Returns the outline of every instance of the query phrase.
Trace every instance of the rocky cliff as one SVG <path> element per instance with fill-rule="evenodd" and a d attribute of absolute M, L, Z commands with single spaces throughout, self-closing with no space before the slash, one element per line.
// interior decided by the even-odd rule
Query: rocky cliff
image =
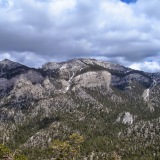
<path fill-rule="evenodd" d="M 145 155 L 151 158 L 160 158 L 160 139 L 159 135 L 160 127 L 160 73 L 146 73 L 142 71 L 134 70 L 120 65 L 107 62 L 98 61 L 94 59 L 85 59 L 81 58 L 59 63 L 51 62 L 44 64 L 40 69 L 31 68 L 15 62 L 6 59 L 0 62 L 0 142 L 9 146 L 14 149 L 18 148 L 23 150 L 32 159 L 45 159 L 47 156 L 44 151 L 54 139 L 59 138 L 63 139 L 66 136 L 74 132 L 82 134 L 86 139 L 83 148 L 82 159 L 92 156 L 99 157 L 99 159 L 108 159 L 112 152 L 118 153 L 122 159 L 141 157 L 145 160 Z M 37 154 L 37 147 L 39 151 Z"/>

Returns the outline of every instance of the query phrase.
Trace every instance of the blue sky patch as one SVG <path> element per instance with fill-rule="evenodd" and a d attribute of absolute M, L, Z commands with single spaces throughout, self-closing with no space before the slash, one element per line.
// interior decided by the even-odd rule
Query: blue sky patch
<path fill-rule="evenodd" d="M 134 3 L 138 0 L 121 0 L 122 2 L 127 3 Z"/>

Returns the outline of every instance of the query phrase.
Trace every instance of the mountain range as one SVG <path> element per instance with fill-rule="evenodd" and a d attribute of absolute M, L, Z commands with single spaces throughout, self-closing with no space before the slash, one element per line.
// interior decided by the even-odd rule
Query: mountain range
<path fill-rule="evenodd" d="M 13 150 L 18 149 L 31 160 L 41 160 L 54 158 L 54 154 L 48 154 L 48 148 L 55 139 L 65 140 L 67 136 L 73 133 L 78 133 L 86 139 L 82 145 L 81 154 L 78 159 L 92 160 L 93 159 L 102 160 L 113 159 L 113 154 L 117 154 L 117 159 L 128 160 L 160 160 L 160 73 L 148 73 L 141 71 L 128 68 L 118 64 L 114 64 L 110 62 L 105 62 L 92 59 L 79 58 L 59 63 L 53 62 L 49 62 L 43 65 L 42 68 L 31 68 L 19 63 L 13 62 L 7 59 L 0 61 L 0 143 L 4 144 Z"/>

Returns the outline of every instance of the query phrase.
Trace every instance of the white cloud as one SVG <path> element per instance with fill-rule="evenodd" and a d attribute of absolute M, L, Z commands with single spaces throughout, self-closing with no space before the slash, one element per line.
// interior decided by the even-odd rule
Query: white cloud
<path fill-rule="evenodd" d="M 129 66 L 129 67 L 136 70 L 140 70 L 140 64 L 138 63 L 134 63 Z"/>
<path fill-rule="evenodd" d="M 51 1 L 50 5 L 49 3 L 51 13 L 54 13 L 52 14 L 58 16 L 67 10 L 70 10 L 74 8 L 76 4 L 76 1 L 74 0 L 54 0 L 52 1 Z"/>
<path fill-rule="evenodd" d="M 131 65 L 131 63 L 136 62 L 131 66 L 142 68 L 139 63 L 142 62 L 147 62 L 146 59 L 151 57 L 153 62 L 158 63 L 154 58 L 160 55 L 160 23 L 159 19 L 160 13 L 159 7 L 160 1 L 158 0 L 147 1 L 143 0 L 139 0 L 135 3 L 128 4 L 124 3 L 119 0 L 42 0 L 8 0 L 8 3 L 4 3 L 0 0 L 0 51 L 1 53 L 11 53 L 13 57 L 17 58 L 16 53 L 20 55 L 26 54 L 25 58 L 27 59 L 27 54 L 30 53 L 34 56 L 41 58 L 49 57 L 53 59 L 67 59 L 77 57 L 91 57 L 107 59 L 118 62 L 125 65 Z M 152 67 L 157 71 L 156 67 Z M 4 56 L 1 54 L 0 58 Z"/>
<path fill-rule="evenodd" d="M 159 7 L 160 5 L 160 1 L 158 0 L 153 0 L 149 1 L 143 0 L 138 0 L 136 4 L 134 6 L 134 10 L 135 10 L 137 14 L 142 14 L 146 16 L 148 18 L 153 19 L 151 18 L 155 19 L 159 19 L 160 13 Z"/>
<path fill-rule="evenodd" d="M 131 68 L 137 70 L 141 70 L 151 72 L 160 72 L 160 63 L 156 62 L 149 62 L 145 61 L 145 62 L 138 63 L 134 63 L 129 66 Z"/>

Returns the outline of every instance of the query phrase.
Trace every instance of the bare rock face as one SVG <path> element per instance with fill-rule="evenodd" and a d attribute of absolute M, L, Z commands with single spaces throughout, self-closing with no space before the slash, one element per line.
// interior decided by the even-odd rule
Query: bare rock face
<path fill-rule="evenodd" d="M 125 114 L 123 118 L 123 121 L 121 121 L 125 124 L 132 124 L 133 122 L 133 117 L 129 112 L 125 112 Z"/>
<path fill-rule="evenodd" d="M 86 87 L 90 88 L 90 87 L 92 88 L 93 86 L 93 88 L 98 86 L 101 87 L 99 86 L 103 86 L 107 89 L 109 89 L 111 81 L 111 74 L 109 72 L 105 71 L 91 71 L 87 72 L 83 74 L 81 74 L 77 76 L 73 79 L 73 83 L 78 87 Z"/>
<path fill-rule="evenodd" d="M 116 123 L 121 123 L 129 125 L 132 125 L 135 119 L 135 117 L 129 112 L 123 112 L 125 113 L 120 113 L 116 120 Z"/>
<path fill-rule="evenodd" d="M 23 75 L 16 81 L 16 83 L 13 90 L 11 91 L 11 95 L 14 95 L 18 100 L 21 97 L 33 97 L 31 98 L 35 97 L 37 100 L 37 98 L 41 98 L 42 97 L 43 89 L 40 84 L 33 85 L 31 81 L 27 80 Z"/>

